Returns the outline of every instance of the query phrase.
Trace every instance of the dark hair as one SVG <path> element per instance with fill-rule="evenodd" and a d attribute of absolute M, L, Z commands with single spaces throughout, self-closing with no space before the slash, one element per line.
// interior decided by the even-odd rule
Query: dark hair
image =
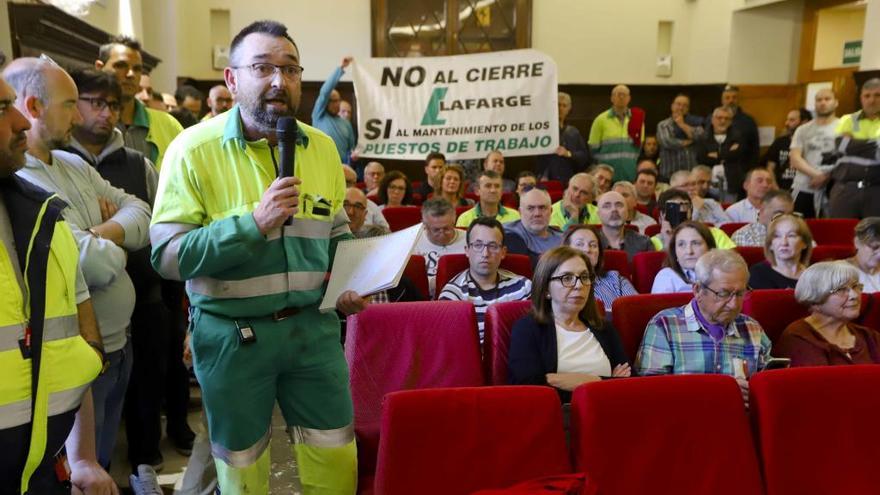
<path fill-rule="evenodd" d="M 810 120 L 812 120 L 813 116 L 811 112 L 805 108 L 799 108 L 798 110 L 801 122 L 804 123 Z"/>
<path fill-rule="evenodd" d="M 703 239 L 707 246 L 707 252 L 716 248 L 716 244 L 711 232 L 706 226 L 701 223 L 690 220 L 686 220 L 673 229 L 667 249 L 667 256 L 663 265 L 672 268 L 675 273 L 683 280 L 690 283 L 695 282 L 692 280 L 688 280 L 677 258 L 675 244 L 678 236 L 681 231 L 687 228 L 695 230 Z"/>
<path fill-rule="evenodd" d="M 409 205 L 411 202 L 413 192 L 411 183 L 407 176 L 401 172 L 396 170 L 394 170 L 385 174 L 385 175 L 380 183 L 378 192 L 381 204 L 387 204 L 388 200 L 387 189 L 392 181 L 400 179 L 404 179 L 406 189 L 404 197 L 402 201 L 402 205 Z"/>
<path fill-rule="evenodd" d="M 183 85 L 178 87 L 174 95 L 177 101 L 181 104 L 186 97 L 201 101 L 204 99 L 204 95 L 201 91 L 194 87 L 190 85 Z"/>
<path fill-rule="evenodd" d="M 522 178 L 527 177 L 532 177 L 537 179 L 537 177 L 535 173 L 529 170 L 522 170 L 517 176 L 517 181 Z"/>
<path fill-rule="evenodd" d="M 110 96 L 114 96 L 119 101 L 122 97 L 122 93 L 121 86 L 115 77 L 111 74 L 91 68 L 80 68 L 72 71 L 70 75 L 74 82 L 80 95 L 95 92 L 104 94 Z"/>
<path fill-rule="evenodd" d="M 188 110 L 182 107 L 178 107 L 168 113 L 172 116 L 180 123 L 183 128 L 187 128 L 197 124 L 198 122 L 195 116 Z"/>
<path fill-rule="evenodd" d="M 291 42 L 298 52 L 299 50 L 295 42 L 288 33 L 287 27 L 283 24 L 276 21 L 268 20 L 260 20 L 252 23 L 240 30 L 233 39 L 230 45 L 230 65 L 237 65 L 236 56 L 239 48 L 244 39 L 250 34 L 259 33 L 266 34 L 271 36 L 283 38 Z"/>
<path fill-rule="evenodd" d="M 585 224 L 572 224 L 565 232 L 562 238 L 561 244 L 567 246 L 571 246 L 571 238 L 574 234 L 576 232 L 583 230 L 589 230 L 594 234 L 597 240 L 598 250 L 598 254 L 596 266 L 593 267 L 598 277 L 603 277 L 606 273 L 604 266 L 604 259 L 605 247 L 601 241 L 601 237 L 599 233 L 599 227 Z"/>
<path fill-rule="evenodd" d="M 586 265 L 591 282 L 595 282 L 596 275 L 585 253 L 568 246 L 557 246 L 544 253 L 539 260 L 532 281 L 532 305 L 531 314 L 536 321 L 541 324 L 552 324 L 554 320 L 549 293 L 550 279 L 559 266 L 570 259 L 580 257 Z M 579 318 L 594 332 L 601 330 L 602 326 L 602 319 L 600 315 L 595 297 L 594 285 L 591 283 L 586 303 L 579 313 Z"/>
<path fill-rule="evenodd" d="M 158 101 L 163 103 L 164 105 L 164 99 L 162 95 L 159 91 L 155 90 L 151 90 L 150 92 L 150 96 L 152 100 Z"/>
<path fill-rule="evenodd" d="M 493 170 L 483 170 L 479 173 L 478 178 L 479 182 L 479 178 L 486 177 L 490 179 L 500 179 L 503 177 L 499 173 Z"/>
<path fill-rule="evenodd" d="M 639 171 L 638 171 L 636 176 L 636 180 L 637 180 L 639 175 L 648 175 L 652 176 L 655 180 L 655 182 L 656 182 L 658 178 L 658 174 L 655 170 L 651 169 L 643 169 Z"/>
<path fill-rule="evenodd" d="M 775 189 L 767 192 L 763 200 L 763 204 L 767 204 L 772 201 L 776 199 L 781 199 L 789 203 L 793 203 L 794 200 L 789 192 L 785 190 L 779 189 Z"/>
<path fill-rule="evenodd" d="M 470 236 L 471 232 L 475 226 L 479 225 L 491 228 L 496 229 L 501 233 L 501 245 L 504 246 L 505 240 L 505 231 L 503 225 L 495 218 L 491 217 L 481 216 L 473 220 L 468 227 L 466 233 L 466 243 L 470 245 Z"/>
<path fill-rule="evenodd" d="M 744 179 L 744 183 L 750 181 L 752 177 L 755 172 L 765 172 L 771 175 L 772 178 L 775 175 L 767 168 L 758 166 L 748 170 Z"/>
<path fill-rule="evenodd" d="M 109 60 L 110 54 L 114 45 L 121 45 L 126 47 L 135 51 L 141 52 L 142 48 L 140 42 L 134 38 L 126 35 L 118 35 L 111 37 L 109 41 L 99 47 L 98 59 L 105 64 Z"/>
<path fill-rule="evenodd" d="M 686 201 L 692 208 L 692 201 L 688 193 L 679 189 L 671 188 L 660 194 L 658 201 L 658 207 L 661 214 L 665 211 L 666 203 L 673 199 L 680 199 Z"/>
<path fill-rule="evenodd" d="M 426 157 L 424 162 L 427 166 L 432 160 L 439 159 L 444 161 L 444 163 L 446 162 L 446 158 L 444 154 L 439 152 L 430 152 Z"/>

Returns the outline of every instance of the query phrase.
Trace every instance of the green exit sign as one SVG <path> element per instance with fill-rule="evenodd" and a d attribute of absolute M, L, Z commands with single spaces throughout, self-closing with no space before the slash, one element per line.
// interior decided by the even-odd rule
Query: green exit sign
<path fill-rule="evenodd" d="M 862 47 L 862 40 L 857 40 L 855 41 L 848 41 L 844 43 L 843 58 L 843 64 L 860 64 Z"/>

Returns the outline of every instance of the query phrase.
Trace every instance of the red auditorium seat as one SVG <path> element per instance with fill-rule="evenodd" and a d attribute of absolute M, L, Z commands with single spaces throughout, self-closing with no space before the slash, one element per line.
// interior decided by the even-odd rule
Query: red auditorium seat
<path fill-rule="evenodd" d="M 854 256 L 856 250 L 853 244 L 820 244 L 813 248 L 810 263 L 815 263 L 825 261 L 842 260 Z"/>
<path fill-rule="evenodd" d="M 390 228 L 392 232 L 399 231 L 417 224 L 421 222 L 421 209 L 415 206 L 404 206 L 400 207 L 387 207 L 382 210 L 382 214 L 388 222 Z"/>
<path fill-rule="evenodd" d="M 409 260 L 404 270 L 404 276 L 408 277 L 425 298 L 426 299 L 430 298 L 428 279 L 426 269 L 426 263 L 424 257 L 420 255 L 411 255 Z"/>
<path fill-rule="evenodd" d="M 858 321 L 859 324 L 872 328 L 880 330 L 880 293 L 873 293 L 871 294 L 863 294 L 862 299 L 861 315 Z"/>
<path fill-rule="evenodd" d="M 659 234 L 661 230 L 661 226 L 658 224 L 650 224 L 652 225 L 648 225 L 645 229 L 644 235 L 648 237 L 652 237 L 655 235 Z"/>
<path fill-rule="evenodd" d="M 507 192 L 502 194 L 502 200 L 501 198 L 502 205 L 508 208 L 516 209 L 518 208 L 519 198 L 515 193 L 511 192 Z"/>
<path fill-rule="evenodd" d="M 735 251 L 739 253 L 750 267 L 755 264 L 764 261 L 766 258 L 762 247 L 752 246 L 735 246 Z"/>
<path fill-rule="evenodd" d="M 548 190 L 548 194 L 550 195 L 551 201 L 551 202 L 555 203 L 562 199 L 564 192 L 561 190 Z"/>
<path fill-rule="evenodd" d="M 807 219 L 805 220 L 810 230 L 817 245 L 834 244 L 853 244 L 854 238 L 854 229 L 858 221 L 857 219 L 839 218 L 827 218 L 823 219 Z"/>
<path fill-rule="evenodd" d="M 756 430 L 767 495 L 787 495 L 876 494 L 880 488 L 880 470 L 877 465 L 880 454 L 880 423 L 876 420 L 880 407 L 880 365 L 808 367 L 757 373 L 750 381 L 750 406 Z"/>
<path fill-rule="evenodd" d="M 368 200 L 372 201 L 376 204 L 378 205 L 382 203 L 379 202 L 381 201 L 379 196 L 375 194 L 371 195 L 368 195 L 367 198 Z"/>
<path fill-rule="evenodd" d="M 489 306 L 484 318 L 483 371 L 488 385 L 506 385 L 508 381 L 508 356 L 512 327 L 516 321 L 527 314 L 531 307 L 531 301 L 513 301 L 497 303 Z"/>
<path fill-rule="evenodd" d="M 386 393 L 401 390 L 444 387 L 481 386 L 483 382 L 476 318 L 472 303 L 456 301 L 432 301 L 370 305 L 363 311 L 348 318 L 344 350 L 350 371 L 351 392 L 354 408 L 361 486 L 368 489 L 375 466 L 375 457 L 378 447 L 382 399 Z"/>
<path fill-rule="evenodd" d="M 476 193 L 472 192 L 468 192 L 464 194 L 464 198 L 471 199 L 476 202 L 479 202 L 479 195 Z"/>
<path fill-rule="evenodd" d="M 458 206 L 454 208 L 456 213 L 456 218 L 462 214 L 463 213 L 474 207 L 470 206 Z"/>
<path fill-rule="evenodd" d="M 555 180 L 545 180 L 547 181 L 542 181 L 538 184 L 541 185 L 548 191 L 563 191 L 563 186 L 562 182 Z"/>
<path fill-rule="evenodd" d="M 375 485 L 376 493 L 384 495 L 467 495 L 479 489 L 502 488 L 534 478 L 571 472 L 559 399 L 553 388 L 532 386 L 502 386 L 494 387 L 442 389 L 397 392 L 387 395 L 383 409 L 382 428 Z"/>
<path fill-rule="evenodd" d="M 761 477 L 748 420 L 739 388 L 733 377 L 718 375 L 680 375 L 610 380 L 588 383 L 574 390 L 571 412 L 571 443 L 576 471 L 584 471 L 598 487 L 602 495 L 650 494 L 654 495 L 693 494 L 736 495 L 761 493 Z M 809 468 L 810 464 L 800 464 L 799 469 Z M 799 493 L 818 493 L 810 490 Z"/>
<path fill-rule="evenodd" d="M 638 253 L 632 258 L 633 274 L 633 283 L 636 290 L 642 294 L 647 294 L 651 292 L 655 276 L 661 270 L 663 263 L 666 258 L 666 251 L 655 251 L 653 252 L 644 252 Z"/>
<path fill-rule="evenodd" d="M 436 279 L 436 286 L 437 296 L 441 292 L 446 283 L 459 273 L 468 268 L 468 262 L 465 254 L 451 254 L 442 256 L 438 260 Z M 530 279 L 532 278 L 533 273 L 530 261 L 527 255 L 508 254 L 501 262 L 500 268 L 507 270 Z"/>
<path fill-rule="evenodd" d="M 692 293 L 673 293 L 671 294 L 644 294 L 620 297 L 613 302 L 612 321 L 620 336 L 625 352 L 633 364 L 648 322 L 659 312 L 668 308 L 682 306 L 692 300 Z"/>
<path fill-rule="evenodd" d="M 744 301 L 742 312 L 758 321 L 773 344 L 777 342 L 782 333 L 789 324 L 808 315 L 810 310 L 796 301 L 793 289 L 764 289 L 752 291 Z"/>
<path fill-rule="evenodd" d="M 619 272 L 623 276 L 629 279 L 632 279 L 632 272 L 626 253 L 620 250 L 606 250 L 604 253 L 604 259 L 603 263 L 605 270 L 614 270 Z"/>
<path fill-rule="evenodd" d="M 732 236 L 734 232 L 744 226 L 749 224 L 745 222 L 732 222 L 730 223 L 726 223 L 719 226 L 720 229 L 725 232 L 728 236 Z"/>

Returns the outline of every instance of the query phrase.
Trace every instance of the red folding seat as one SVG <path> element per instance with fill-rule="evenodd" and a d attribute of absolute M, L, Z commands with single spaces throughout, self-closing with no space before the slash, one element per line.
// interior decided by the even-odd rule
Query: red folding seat
<path fill-rule="evenodd" d="M 517 194 L 513 192 L 504 192 L 502 196 L 501 202 L 503 206 L 513 209 L 518 209 L 519 198 Z"/>
<path fill-rule="evenodd" d="M 455 208 L 456 218 L 457 218 L 463 213 L 474 207 L 471 206 L 456 206 Z"/>
<path fill-rule="evenodd" d="M 667 255 L 665 251 L 655 251 L 653 252 L 643 252 L 635 254 L 632 259 L 633 273 L 633 284 L 636 290 L 642 294 L 647 294 L 651 292 L 654 280 L 657 274 L 661 269 Z"/>
<path fill-rule="evenodd" d="M 877 465 L 880 454 L 880 423 L 876 420 L 880 407 L 880 366 L 872 365 L 841 366 L 807 367 L 758 373 L 750 379 L 750 408 L 757 436 L 767 495 L 802 495 L 875 494 L 880 490 L 880 470 Z"/>
<path fill-rule="evenodd" d="M 479 386 L 483 384 L 478 336 L 474 308 L 469 302 L 453 301 L 432 301 L 370 305 L 363 311 L 348 318 L 345 346 L 345 354 L 350 370 L 350 380 L 355 419 L 355 430 L 358 442 L 359 472 L 363 487 L 368 488 L 375 468 L 375 457 L 378 447 L 382 399 L 387 393 L 402 390 L 444 387 Z"/>
<path fill-rule="evenodd" d="M 810 230 L 817 245 L 832 244 L 853 244 L 854 240 L 854 229 L 859 220 L 847 218 L 823 218 L 821 219 L 806 219 L 805 221 Z"/>
<path fill-rule="evenodd" d="M 763 261 L 766 259 L 764 252 L 763 247 L 753 246 L 736 246 L 735 249 L 744 259 L 750 268 L 753 265 Z"/>
<path fill-rule="evenodd" d="M 761 494 L 761 478 L 749 424 L 738 384 L 732 377 L 720 375 L 671 375 L 610 380 L 588 383 L 574 390 L 571 409 L 571 441 L 575 471 L 584 472 L 597 486 L 602 495 L 650 494 L 655 495 L 701 494 L 724 495 Z"/>
<path fill-rule="evenodd" d="M 758 321 L 772 342 L 777 342 L 785 328 L 793 322 L 808 315 L 810 310 L 796 301 L 793 289 L 764 289 L 752 291 L 743 303 L 742 312 Z"/>
<path fill-rule="evenodd" d="M 465 254 L 450 254 L 441 256 L 438 260 L 436 278 L 436 289 L 438 297 L 444 286 L 459 273 L 463 271 L 469 267 L 468 261 Z M 531 279 L 533 274 L 531 264 L 528 256 L 515 254 L 507 254 L 500 264 L 500 268 Z"/>
<path fill-rule="evenodd" d="M 399 231 L 417 224 L 421 222 L 421 209 L 415 206 L 402 206 L 400 207 L 387 207 L 382 210 L 382 214 L 387 221 L 392 232 Z"/>
<path fill-rule="evenodd" d="M 856 250 L 854 244 L 818 244 L 812 251 L 810 263 L 815 263 L 825 261 L 842 260 L 854 256 Z"/>
<path fill-rule="evenodd" d="M 508 381 L 508 354 L 513 324 L 528 313 L 531 308 L 531 301 L 513 301 L 497 303 L 489 306 L 484 318 L 483 371 L 487 385 L 506 385 Z"/>
<path fill-rule="evenodd" d="M 858 323 L 871 328 L 880 330 L 880 293 L 873 293 L 871 294 L 863 294 L 861 310 L 862 314 L 859 319 Z"/>
<path fill-rule="evenodd" d="M 726 223 L 719 226 L 720 229 L 725 232 L 728 236 L 732 236 L 734 232 L 738 230 L 742 227 L 749 224 L 746 222 L 729 222 L 731 223 Z"/>
<path fill-rule="evenodd" d="M 624 277 L 631 279 L 632 277 L 632 271 L 626 252 L 619 250 L 606 250 L 604 253 L 604 259 L 603 264 L 606 271 L 616 270 Z"/>
<path fill-rule="evenodd" d="M 656 314 L 665 309 L 682 306 L 688 303 L 693 297 L 692 293 L 671 293 L 669 294 L 642 294 L 617 298 L 613 303 L 612 322 L 620 337 L 627 356 L 633 364 L 648 323 Z"/>
<path fill-rule="evenodd" d="M 644 235 L 649 236 L 647 237 L 652 237 L 660 233 L 662 227 L 658 224 L 650 224 L 652 225 L 648 225 L 645 229 Z"/>
<path fill-rule="evenodd" d="M 430 299 L 428 280 L 426 269 L 426 263 L 424 257 L 420 255 L 411 255 L 409 260 L 404 270 L 403 275 L 407 277 L 423 295 L 425 299 Z"/>
<path fill-rule="evenodd" d="M 382 429 L 375 482 L 375 492 L 382 495 L 468 495 L 480 489 L 502 488 L 538 477 L 570 473 L 571 468 L 565 441 L 561 408 L 557 394 L 552 388 L 535 386 L 501 386 L 493 387 L 440 389 L 398 392 L 387 395 L 383 409 Z"/>
<path fill-rule="evenodd" d="M 563 191 L 563 185 L 561 181 L 553 180 L 545 180 L 547 181 L 542 181 L 538 184 L 541 185 L 548 191 Z"/>

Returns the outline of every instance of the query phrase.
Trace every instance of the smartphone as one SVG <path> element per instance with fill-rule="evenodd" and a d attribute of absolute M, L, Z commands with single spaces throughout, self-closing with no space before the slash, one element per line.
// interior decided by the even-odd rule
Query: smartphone
<path fill-rule="evenodd" d="M 763 369 L 764 370 L 785 369 L 791 367 L 791 359 L 787 358 L 772 358 L 768 360 Z"/>
<path fill-rule="evenodd" d="M 683 222 L 688 219 L 688 212 L 687 210 L 688 206 L 686 203 L 668 202 L 665 206 L 664 217 L 673 229 Z"/>

